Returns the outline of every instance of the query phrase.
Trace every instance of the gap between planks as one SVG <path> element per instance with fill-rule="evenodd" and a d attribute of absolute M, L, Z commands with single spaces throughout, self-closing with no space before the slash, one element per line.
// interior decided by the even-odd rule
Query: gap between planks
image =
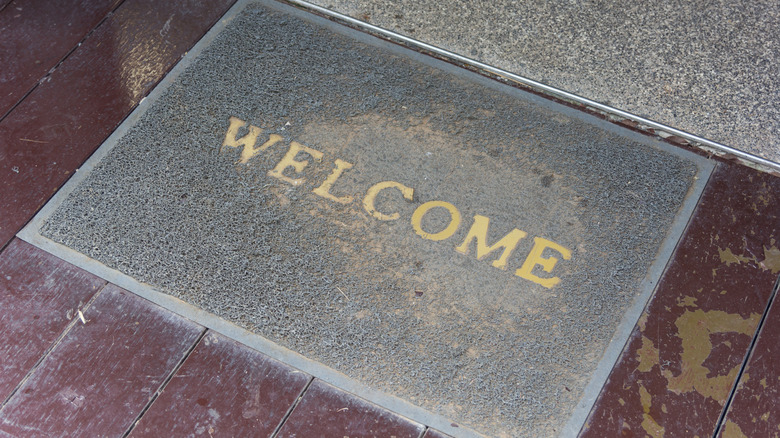
<path fill-rule="evenodd" d="M 83 321 L 83 312 L 88 310 L 100 295 L 109 283 L 105 281 L 99 289 L 81 308 L 77 307 L 70 321 L 63 330 L 54 342 L 45 350 L 41 356 L 10 393 L 6 399 L 0 405 L 0 414 L 7 404 L 14 396 L 18 391 L 40 367 L 42 363 L 50 354 L 62 341 L 76 324 Z"/>

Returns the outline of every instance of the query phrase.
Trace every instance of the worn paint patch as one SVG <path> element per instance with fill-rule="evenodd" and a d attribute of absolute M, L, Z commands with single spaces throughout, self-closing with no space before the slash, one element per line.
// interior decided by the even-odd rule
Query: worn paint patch
<path fill-rule="evenodd" d="M 773 245 L 770 247 L 764 247 L 764 260 L 758 264 L 764 269 L 770 271 L 774 274 L 780 273 L 780 248 Z"/>
<path fill-rule="evenodd" d="M 697 307 L 696 303 L 697 299 L 698 298 L 690 296 L 686 296 L 684 297 L 678 298 L 677 303 L 678 307 Z"/>
<path fill-rule="evenodd" d="M 738 264 L 747 262 L 754 261 L 754 258 L 748 257 L 743 256 L 734 254 L 730 248 L 726 248 L 724 249 L 718 248 L 719 255 L 721 262 L 726 264 L 726 266 L 730 266 L 732 264 Z"/>
<path fill-rule="evenodd" d="M 724 432 L 723 433 L 722 438 L 750 438 L 745 435 L 737 424 L 730 420 L 728 420 L 725 424 Z"/>
<path fill-rule="evenodd" d="M 739 366 L 735 366 L 724 375 L 720 373 L 724 370 L 711 370 L 703 365 L 712 351 L 713 345 L 709 336 L 718 333 L 732 333 L 744 335 L 751 335 L 757 327 L 760 315 L 756 313 L 751 314 L 748 318 L 744 318 L 738 314 L 731 314 L 721 311 L 710 311 L 697 310 L 684 312 L 675 323 L 678 330 L 678 337 L 682 339 L 681 367 L 683 372 L 676 376 L 669 370 L 663 370 L 662 375 L 668 380 L 668 390 L 678 393 L 695 392 L 723 404 L 739 371 Z"/>
<path fill-rule="evenodd" d="M 638 321 L 637 324 L 642 332 L 645 330 L 648 318 L 648 314 L 647 312 L 643 312 Z"/>
<path fill-rule="evenodd" d="M 653 366 L 659 363 L 659 350 L 654 346 L 653 341 L 643 335 L 642 340 L 642 347 L 637 352 L 637 360 L 639 363 L 636 369 L 641 372 L 647 372 L 651 370 Z"/>
<path fill-rule="evenodd" d="M 649 435 L 653 438 L 663 438 L 666 430 L 654 420 L 650 414 L 650 409 L 652 405 L 652 398 L 650 394 L 641 384 L 639 388 L 640 400 L 643 410 L 643 418 L 642 427 L 648 435 Z"/>
<path fill-rule="evenodd" d="M 760 268 L 764 270 L 770 271 L 774 274 L 780 273 L 780 249 L 775 244 L 775 239 L 771 239 L 770 246 L 764 246 L 763 249 L 764 252 L 762 261 L 758 262 L 758 257 L 754 256 L 749 257 L 744 255 L 740 255 L 734 254 L 730 248 L 722 249 L 718 249 L 721 262 L 729 266 L 736 263 L 737 264 L 750 262 L 757 263 Z"/>

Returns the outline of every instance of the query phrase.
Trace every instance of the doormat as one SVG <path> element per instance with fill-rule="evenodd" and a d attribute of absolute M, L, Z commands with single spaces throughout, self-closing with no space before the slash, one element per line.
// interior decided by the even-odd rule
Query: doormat
<path fill-rule="evenodd" d="M 576 414 L 583 422 L 588 409 L 586 387 L 598 391 L 671 254 L 713 165 L 705 159 L 615 126 L 597 118 L 299 10 L 269 3 L 249 3 L 226 16 L 219 32 L 200 43 L 175 72 L 101 149 L 102 158 L 59 204 L 40 229 L 42 235 L 122 273 L 238 325 L 368 385 L 491 436 L 553 436 Z"/>

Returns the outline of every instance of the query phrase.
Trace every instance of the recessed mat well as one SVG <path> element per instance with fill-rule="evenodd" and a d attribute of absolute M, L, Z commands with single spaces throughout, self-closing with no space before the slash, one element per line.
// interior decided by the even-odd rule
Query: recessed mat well
<path fill-rule="evenodd" d="M 221 31 L 188 56 L 173 78 L 156 90 L 151 103 L 119 129 L 126 134 L 103 145 L 103 159 L 75 186 L 41 227 L 40 234 L 168 294 L 208 311 L 364 383 L 492 436 L 552 436 L 565 427 L 597 369 L 613 365 L 602 360 L 611 342 L 613 360 L 669 256 L 712 168 L 708 161 L 567 108 L 291 8 L 263 3 L 249 4 L 226 18 Z"/>

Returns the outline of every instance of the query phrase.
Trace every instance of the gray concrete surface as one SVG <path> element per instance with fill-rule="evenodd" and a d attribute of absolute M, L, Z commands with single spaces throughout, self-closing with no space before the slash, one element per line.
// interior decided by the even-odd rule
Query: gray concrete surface
<path fill-rule="evenodd" d="M 780 2 L 768 0 L 699 0 L 680 2 L 641 0 L 607 1 L 548 0 L 541 1 L 502 0 L 490 1 L 479 0 L 442 2 L 431 0 L 312 0 L 315 4 L 564 90 L 779 163 L 780 155 Z"/>
<path fill-rule="evenodd" d="M 712 164 L 702 158 L 531 95 L 351 31 L 340 34 L 303 20 L 257 7 L 237 17 L 150 106 L 105 157 L 46 222 L 42 234 L 119 271 L 264 336 L 358 380 L 493 436 L 552 436 L 565 425 L 613 337 L 626 340 L 616 327 L 642 294 L 646 299 L 687 218 L 680 210 L 690 212 Z M 515 227 L 527 233 L 503 270 L 493 265 L 501 249 L 478 260 L 475 241 L 465 253 L 459 252 L 476 214 L 490 217 L 490 245 Z M 413 212 L 434 199 L 450 202 L 462 215 L 462 224 L 440 241 L 415 229 Z M 223 144 L 233 116 L 261 128 L 256 147 L 275 137 L 280 141 L 242 161 L 249 148 Z M 365 203 L 369 186 L 385 180 L 398 181 L 416 190 L 406 201 L 395 188 L 376 196 L 376 211 L 400 213 L 398 219 L 381 221 Z M 517 275 L 538 237 L 563 245 L 566 251 L 550 248 L 537 257 L 561 259 L 547 273 L 537 263 L 530 277 Z M 302 153 L 296 159 L 310 162 L 301 172 L 270 173 L 297 142 L 323 152 L 321 161 Z M 439 207 L 416 225 L 430 233 L 438 233 L 450 220 Z M 337 158 L 353 163 L 326 195 L 315 191 L 331 176 Z M 246 125 L 227 137 L 239 138 L 252 132 Z M 556 276 L 561 283 L 547 287 L 538 281 Z"/>

